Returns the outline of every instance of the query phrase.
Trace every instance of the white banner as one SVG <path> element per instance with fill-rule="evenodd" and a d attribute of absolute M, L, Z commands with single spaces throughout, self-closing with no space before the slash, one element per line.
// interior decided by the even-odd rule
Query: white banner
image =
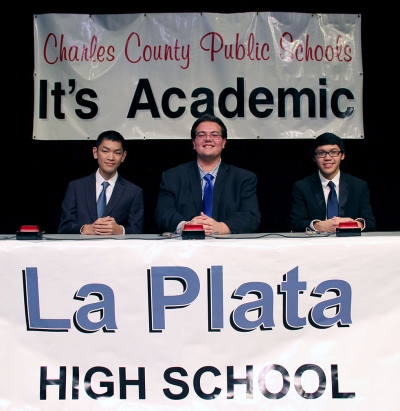
<path fill-rule="evenodd" d="M 0 409 L 9 410 L 177 410 L 259 410 L 392 411 L 398 408 L 399 367 L 400 287 L 399 256 L 400 236 L 377 236 L 296 239 L 272 238 L 248 240 L 171 240 L 151 241 L 135 240 L 119 241 L 108 239 L 93 241 L 0 241 L 0 365 Z"/>
<path fill-rule="evenodd" d="M 249 139 L 310 138 L 328 130 L 344 138 L 363 138 L 361 16 L 356 14 L 318 14 L 271 12 L 230 14 L 199 13 L 126 14 L 118 15 L 46 14 L 34 16 L 35 65 L 34 82 L 35 97 L 33 138 L 43 140 L 93 140 L 105 129 L 116 129 L 127 139 L 186 139 L 190 137 L 190 128 L 196 118 L 207 112 L 220 116 L 227 126 L 229 138 Z"/>

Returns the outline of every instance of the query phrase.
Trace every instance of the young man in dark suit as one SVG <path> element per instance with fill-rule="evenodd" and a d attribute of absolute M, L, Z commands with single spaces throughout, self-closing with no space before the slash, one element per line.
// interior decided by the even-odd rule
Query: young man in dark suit
<path fill-rule="evenodd" d="M 62 205 L 62 212 L 58 232 L 64 234 L 118 235 L 123 234 L 142 234 L 144 209 L 142 189 L 121 177 L 116 170 L 126 158 L 125 141 L 121 134 L 112 130 L 101 132 L 97 139 L 96 145 L 92 150 L 94 158 L 98 161 L 98 170 L 91 175 L 69 182 Z M 101 211 L 100 204 L 103 199 L 104 204 Z"/>
<path fill-rule="evenodd" d="M 344 141 L 333 133 L 325 132 L 314 140 L 311 149 L 311 155 L 319 170 L 319 171 L 306 178 L 295 183 L 292 189 L 292 200 L 290 218 L 291 231 L 303 232 L 308 228 L 320 232 L 335 232 L 340 222 L 356 221 L 361 230 L 376 231 L 376 223 L 371 207 L 369 190 L 366 182 L 353 176 L 340 171 L 340 165 L 345 157 Z M 331 216 L 329 197 L 333 197 L 337 208 L 333 208 Z"/>
<path fill-rule="evenodd" d="M 192 143 L 197 155 L 197 159 L 191 162 L 180 165 L 163 173 L 156 210 L 156 221 L 160 230 L 164 231 L 180 233 L 186 224 L 201 224 L 206 234 L 250 233 L 255 231 L 259 225 L 261 216 L 256 192 L 257 178 L 255 174 L 244 169 L 228 165 L 221 161 L 221 154 L 226 145 L 227 137 L 227 129 L 223 122 L 217 117 L 210 115 L 204 115 L 195 121 L 191 130 Z M 209 210 L 204 209 L 203 201 L 207 198 L 211 198 Z M 207 186 L 211 191 L 211 197 L 209 197 Z"/>

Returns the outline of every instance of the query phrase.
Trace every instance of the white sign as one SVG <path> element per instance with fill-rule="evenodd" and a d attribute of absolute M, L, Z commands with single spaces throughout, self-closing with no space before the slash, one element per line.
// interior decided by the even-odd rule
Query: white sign
<path fill-rule="evenodd" d="M 227 124 L 229 138 L 247 139 L 312 138 L 323 132 L 331 131 L 343 138 L 363 138 L 361 16 L 356 14 L 318 14 L 271 12 L 249 13 L 230 14 L 204 13 L 171 13 L 106 15 L 46 14 L 34 16 L 35 63 L 34 84 L 35 93 L 33 138 L 43 140 L 94 140 L 103 130 L 116 129 L 127 139 L 189 139 L 192 122 L 206 112 L 216 115 Z"/>
<path fill-rule="evenodd" d="M 143 241 L 139 240 L 53 241 L 0 241 L 0 365 L 0 409 L 69 410 L 100 410 L 109 409 L 140 410 L 160 409 L 211 410 L 296 410 L 358 411 L 395 410 L 398 404 L 400 307 L 397 302 L 400 291 L 399 254 L 400 236 L 364 236 L 347 238 L 274 238 L 247 240 L 183 240 Z"/>

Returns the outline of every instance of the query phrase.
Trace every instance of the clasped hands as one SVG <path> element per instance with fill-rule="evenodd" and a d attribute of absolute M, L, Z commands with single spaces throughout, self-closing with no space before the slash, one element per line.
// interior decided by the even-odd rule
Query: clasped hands
<path fill-rule="evenodd" d="M 189 224 L 201 224 L 206 235 L 217 234 L 229 234 L 230 230 L 228 226 L 223 222 L 219 222 L 209 217 L 202 212 L 201 212 L 200 216 L 196 216 L 191 220 L 186 223 Z M 181 232 L 184 227 L 183 225 Z"/>
<path fill-rule="evenodd" d="M 108 216 L 106 217 L 99 218 L 93 223 L 84 225 L 82 229 L 82 234 L 93 235 L 117 235 L 124 234 L 123 227 L 116 223 L 115 218 Z"/>
<path fill-rule="evenodd" d="M 316 222 L 315 221 L 313 225 L 315 230 L 319 232 L 335 232 L 341 222 L 356 222 L 359 228 L 363 229 L 363 223 L 360 221 L 355 220 L 351 218 L 343 217 L 336 217 L 336 216 L 331 219 Z"/>

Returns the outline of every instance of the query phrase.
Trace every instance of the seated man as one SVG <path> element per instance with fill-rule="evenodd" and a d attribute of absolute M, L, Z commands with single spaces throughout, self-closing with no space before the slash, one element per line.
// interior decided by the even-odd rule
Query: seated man
<path fill-rule="evenodd" d="M 161 231 L 181 233 L 185 224 L 201 224 L 206 235 L 217 233 L 221 234 L 254 232 L 260 224 L 260 214 L 256 191 L 257 179 L 255 174 L 246 170 L 225 164 L 221 160 L 221 154 L 226 145 L 227 135 L 227 128 L 220 119 L 211 115 L 204 115 L 195 121 L 192 127 L 191 132 L 193 147 L 197 154 L 197 159 L 191 162 L 177 166 L 163 173 L 156 210 L 156 221 Z"/>
<path fill-rule="evenodd" d="M 326 132 L 315 139 L 312 144 L 311 155 L 319 170 L 319 171 L 306 178 L 295 183 L 292 189 L 292 200 L 290 218 L 291 231 L 304 232 L 308 228 L 320 232 L 335 232 L 340 222 L 355 221 L 362 230 L 376 231 L 376 223 L 371 207 L 369 190 L 366 182 L 340 171 L 340 165 L 345 156 L 344 141 L 333 133 Z"/>
<path fill-rule="evenodd" d="M 102 235 L 127 234 L 142 234 L 144 209 L 142 189 L 121 177 L 116 170 L 125 159 L 127 154 L 124 143 L 124 138 L 120 133 L 110 130 L 101 133 L 97 139 L 96 146 L 92 149 L 94 158 L 98 161 L 98 170 L 91 175 L 69 182 L 62 205 L 62 212 L 58 232 L 64 234 L 95 234 Z"/>

